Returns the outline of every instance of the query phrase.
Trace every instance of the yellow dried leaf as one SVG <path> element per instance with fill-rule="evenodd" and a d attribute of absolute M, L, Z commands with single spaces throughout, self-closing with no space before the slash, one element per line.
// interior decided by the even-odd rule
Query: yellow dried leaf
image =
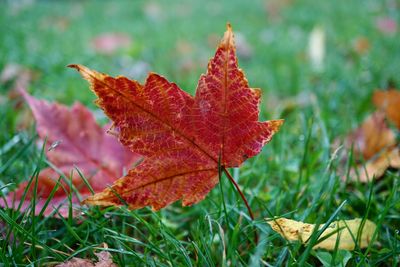
<path fill-rule="evenodd" d="M 359 236 L 358 245 L 360 248 L 364 248 L 368 246 L 377 226 L 372 222 L 367 219 L 359 235 L 358 234 L 362 219 L 359 219 L 334 221 L 328 227 L 321 235 L 318 240 L 322 240 L 312 248 L 314 249 L 321 248 L 329 250 L 334 250 L 337 242 L 338 242 L 338 249 L 351 250 L 355 249 L 355 239 Z M 290 241 L 299 241 L 304 244 L 307 244 L 315 228 L 315 224 L 310 224 L 284 218 L 279 218 L 271 220 L 267 219 L 269 224 L 273 230 L 281 235 L 286 239 Z M 318 229 L 322 229 L 325 225 L 320 225 Z"/>

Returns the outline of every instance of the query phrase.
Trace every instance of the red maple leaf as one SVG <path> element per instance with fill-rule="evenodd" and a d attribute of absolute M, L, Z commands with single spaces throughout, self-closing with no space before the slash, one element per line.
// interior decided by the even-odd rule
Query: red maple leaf
<path fill-rule="evenodd" d="M 116 181 L 112 187 L 86 199 L 84 203 L 98 205 L 120 205 L 127 203 L 132 210 L 151 205 L 155 211 L 181 199 L 184 206 L 199 202 L 218 182 L 219 167 L 226 172 L 226 168 L 237 167 L 247 159 L 258 154 L 266 143 L 270 141 L 274 133 L 278 131 L 283 121 L 279 120 L 258 122 L 260 95 L 260 90 L 250 88 L 244 74 L 238 67 L 232 30 L 229 24 L 214 57 L 209 63 L 207 74 L 200 77 L 195 97 L 191 96 L 177 86 L 158 74 L 150 73 L 144 85 L 136 81 L 120 76 L 115 78 L 89 69 L 80 65 L 69 65 L 79 71 L 84 78 L 90 82 L 91 88 L 98 97 L 97 103 L 114 123 L 114 128 L 122 144 L 128 147 L 134 152 L 145 156 L 144 161 L 134 169 L 130 170 L 126 176 Z"/>
<path fill-rule="evenodd" d="M 46 138 L 47 143 L 46 152 L 47 159 L 57 168 L 46 168 L 39 173 L 35 214 L 39 214 L 51 192 L 56 185 L 58 178 L 63 175 L 70 180 L 82 198 L 86 198 L 92 194 L 76 170 L 78 168 L 88 181 L 95 192 L 100 192 L 107 186 L 123 175 L 123 169 L 131 167 L 140 157 L 122 146 L 116 139 L 106 133 L 106 130 L 98 125 L 89 110 L 79 103 L 75 103 L 71 108 L 58 104 L 36 99 L 25 92 L 21 92 L 31 109 L 37 123 L 37 131 L 42 141 Z M 59 214 L 64 217 L 68 215 L 68 201 L 67 197 L 71 190 L 69 180 L 61 179 L 57 190 L 43 214 L 48 217 L 57 208 Z M 24 211 L 30 207 L 35 190 L 32 182 L 25 199 L 21 199 L 29 182 L 24 182 L 13 192 L 7 195 L 5 202 L 0 199 L 0 205 L 4 207 L 12 207 L 16 209 L 21 202 L 21 211 Z M 72 191 L 72 202 L 75 206 L 80 203 L 76 192 Z"/>

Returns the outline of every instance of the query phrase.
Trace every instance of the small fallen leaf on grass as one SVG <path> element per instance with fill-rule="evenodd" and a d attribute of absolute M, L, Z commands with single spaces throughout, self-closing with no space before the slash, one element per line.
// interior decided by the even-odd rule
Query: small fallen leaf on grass
<path fill-rule="evenodd" d="M 360 55 L 366 54 L 369 50 L 371 45 L 370 44 L 369 40 L 365 37 L 361 37 L 363 36 L 356 38 L 353 43 L 353 48 L 356 53 Z"/>
<path fill-rule="evenodd" d="M 76 170 L 77 167 L 87 179 L 95 192 L 99 192 L 123 175 L 123 168 L 129 169 L 140 157 L 122 146 L 114 137 L 106 134 L 106 129 L 102 129 L 96 122 L 89 110 L 79 103 L 70 108 L 60 104 L 36 99 L 25 92 L 21 92 L 29 105 L 36 120 L 38 134 L 42 141 L 47 137 L 47 146 L 45 152 L 48 159 L 59 171 L 49 167 L 41 171 L 38 177 L 37 203 L 35 209 L 35 214 L 39 214 L 61 174 L 63 174 L 68 178 L 72 175 L 72 183 L 82 197 L 87 197 L 92 194 Z M 67 181 L 61 180 L 61 184 L 43 214 L 48 217 L 53 211 L 53 207 L 57 208 L 61 216 L 68 216 L 68 204 L 67 197 L 71 189 Z M 17 208 L 20 202 L 23 201 L 21 211 L 25 210 L 30 207 L 33 194 L 33 182 L 24 201 L 22 197 L 28 182 L 23 182 L 15 191 L 8 194 L 5 202 L 0 198 L 0 206 Z M 74 206 L 80 203 L 77 195 L 72 193 L 72 202 Z"/>
<path fill-rule="evenodd" d="M 349 174 L 350 178 L 356 180 L 358 176 L 359 181 L 364 182 L 370 181 L 373 177 L 378 178 L 382 176 L 388 167 L 400 168 L 400 157 L 399 150 L 397 146 L 395 133 L 387 126 L 385 119 L 385 114 L 379 111 L 377 111 L 371 115 L 363 122 L 361 126 L 348 135 L 344 143 L 344 145 L 347 151 L 343 152 L 347 154 L 342 158 L 346 159 L 348 151 L 353 150 L 353 156 L 358 166 L 350 170 Z M 346 175 L 343 175 L 343 179 L 346 179 Z"/>
<path fill-rule="evenodd" d="M 388 17 L 378 17 L 375 23 L 378 30 L 383 33 L 389 35 L 395 34 L 397 30 L 397 23 L 395 19 Z"/>
<path fill-rule="evenodd" d="M 109 55 L 115 52 L 119 49 L 126 48 L 130 46 L 132 42 L 132 41 L 129 35 L 122 33 L 105 33 L 103 34 L 98 36 L 92 39 L 91 43 L 94 50 L 101 54 Z"/>
<path fill-rule="evenodd" d="M 389 167 L 399 169 L 400 167 L 400 151 L 398 147 L 391 149 L 382 151 L 381 154 L 377 155 L 374 159 L 367 161 L 364 166 L 359 166 L 356 170 L 352 170 L 350 175 L 354 177 L 356 176 L 355 171 L 358 173 L 361 182 L 366 182 L 370 180 L 374 177 L 377 178 L 382 176 Z"/>
<path fill-rule="evenodd" d="M 351 220 L 341 220 L 332 222 L 323 233 L 319 237 L 316 245 L 314 245 L 313 249 L 322 248 L 329 250 L 334 250 L 338 241 L 338 249 L 349 250 L 354 250 L 356 246 L 355 240 L 357 240 L 358 247 L 363 248 L 368 247 L 372 237 L 376 229 L 376 225 L 367 219 L 362 227 L 362 219 L 353 219 Z M 267 219 L 268 223 L 274 231 L 280 234 L 284 238 L 289 241 L 299 241 L 307 246 L 309 240 L 315 229 L 316 224 L 310 224 L 284 218 L 278 218 L 276 219 Z M 318 229 L 319 230 L 323 229 L 324 225 L 320 225 Z"/>
<path fill-rule="evenodd" d="M 92 90 L 98 97 L 97 103 L 113 121 L 120 141 L 133 151 L 145 156 L 143 162 L 129 171 L 127 175 L 102 192 L 86 199 L 85 203 L 93 205 L 119 205 L 128 204 L 130 209 L 137 209 L 148 206 L 158 210 L 180 199 L 185 207 L 201 201 L 218 182 L 218 174 L 221 169 L 226 173 L 228 168 L 240 166 L 246 159 L 255 156 L 280 128 L 282 120 L 258 122 L 261 93 L 260 89 L 250 88 L 243 72 L 238 66 L 232 29 L 229 24 L 223 38 L 218 47 L 214 57 L 210 60 L 206 74 L 201 75 L 194 98 L 174 84 L 156 73 L 150 73 L 144 85 L 134 80 L 121 76 L 115 78 L 79 65 L 69 65 L 77 70 L 89 82 Z"/>
<path fill-rule="evenodd" d="M 66 31 L 70 27 L 71 23 L 70 17 L 66 16 L 64 16 L 54 15 L 50 13 L 48 16 L 43 16 L 42 20 L 41 18 L 39 29 L 45 31 L 50 30 L 54 30 L 60 33 L 62 33 Z"/>
<path fill-rule="evenodd" d="M 361 126 L 348 135 L 344 143 L 346 149 L 345 153 L 353 148 L 354 158 L 358 166 L 351 169 L 349 174 L 350 178 L 355 180 L 358 177 L 361 182 L 367 182 L 374 178 L 378 178 L 383 175 L 387 168 L 400 168 L 400 151 L 395 132 L 390 128 L 386 121 L 387 120 L 391 121 L 400 131 L 400 91 L 393 89 L 388 90 L 378 90 L 373 93 L 373 102 L 378 110 L 371 115 L 363 122 Z M 343 179 L 346 179 L 347 175 L 342 175 Z M 339 141 L 336 141 L 336 147 L 338 147 Z M 344 160 L 348 156 L 343 156 Z"/>
<path fill-rule="evenodd" d="M 76 258 L 75 257 L 70 260 L 66 262 L 56 265 L 56 267 L 91 267 L 96 266 L 90 260 L 86 259 Z"/>
<path fill-rule="evenodd" d="M 400 90 L 391 89 L 389 90 L 378 90 L 374 92 L 373 97 L 373 102 L 376 107 L 381 110 L 385 113 L 387 118 L 396 126 L 399 131 L 400 129 Z"/>
<path fill-rule="evenodd" d="M 98 262 L 94 263 L 94 262 L 88 259 L 77 258 L 75 257 L 70 260 L 60 264 L 56 265 L 56 267 L 117 267 L 117 265 L 113 263 L 111 255 L 108 251 L 100 251 L 102 252 L 94 253 L 97 257 L 98 258 Z M 108 247 L 105 243 L 104 246 L 106 248 Z"/>
<path fill-rule="evenodd" d="M 294 0 L 264 0 L 264 5 L 268 20 L 273 21 L 271 22 L 276 22 L 282 19 L 282 14 L 284 10 L 285 9 L 289 6 L 293 4 Z"/>
<path fill-rule="evenodd" d="M 316 71 L 320 71 L 324 68 L 325 48 L 326 44 L 325 43 L 325 31 L 322 27 L 318 26 L 314 27 L 309 36 L 308 47 L 308 56 L 310 60 L 312 68 Z"/>
<path fill-rule="evenodd" d="M 381 112 L 375 112 L 367 118 L 365 120 L 361 125 L 361 126 L 348 135 L 345 142 L 345 146 L 350 149 L 352 146 L 353 148 L 354 155 L 357 160 L 369 160 L 383 150 L 392 147 L 396 144 L 396 140 L 395 133 L 390 129 L 386 123 L 385 119 L 385 115 Z"/>
<path fill-rule="evenodd" d="M 22 90 L 28 87 L 31 82 L 37 78 L 38 73 L 28 68 L 18 64 L 12 63 L 7 63 L 1 71 L 0 76 L 0 84 L 4 85 L 8 84 L 10 85 L 7 98 L 10 99 L 18 99 L 20 97 L 19 90 Z M 14 108 L 19 108 L 21 102 L 17 101 Z"/>

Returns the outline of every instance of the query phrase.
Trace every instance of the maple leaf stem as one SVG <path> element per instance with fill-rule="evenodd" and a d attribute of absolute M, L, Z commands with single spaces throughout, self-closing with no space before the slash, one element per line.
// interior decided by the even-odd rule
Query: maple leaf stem
<path fill-rule="evenodd" d="M 246 206 L 250 217 L 252 220 L 253 221 L 255 220 L 254 217 L 253 213 L 250 207 L 246 198 L 243 193 L 240 189 L 239 186 L 231 175 L 228 171 L 223 165 L 222 168 L 224 172 L 235 187 L 237 191 L 240 195 Z M 255 232 L 255 238 L 254 240 L 256 245 L 258 242 L 258 235 L 256 230 Z"/>
<path fill-rule="evenodd" d="M 246 206 L 248 210 L 250 218 L 254 221 L 254 217 L 251 209 L 246 198 L 243 193 L 240 189 L 238 185 L 231 175 L 225 167 L 222 167 L 222 168 L 224 172 L 227 176 L 229 179 L 233 184 L 240 195 Z"/>

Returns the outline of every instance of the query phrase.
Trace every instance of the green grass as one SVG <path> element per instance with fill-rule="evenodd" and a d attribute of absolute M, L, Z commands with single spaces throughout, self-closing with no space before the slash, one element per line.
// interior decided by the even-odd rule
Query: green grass
<path fill-rule="evenodd" d="M 79 63 L 112 75 L 126 74 L 129 67 L 139 61 L 147 63 L 152 71 L 160 73 L 193 95 L 199 75 L 205 71 L 207 60 L 213 55 L 215 47 L 209 44 L 210 35 L 222 36 L 227 21 L 232 24 L 235 32 L 240 32 L 252 46 L 251 58 L 239 57 L 239 64 L 246 74 L 251 86 L 263 88 L 261 120 L 284 118 L 285 123 L 281 130 L 260 154 L 232 172 L 248 199 L 256 217 L 255 221 L 250 220 L 243 202 L 226 177 L 222 178 L 223 193 L 218 185 L 200 204 L 184 208 L 178 203 L 157 212 L 146 209 L 131 211 L 124 208 L 83 208 L 83 214 L 76 218 L 57 219 L 40 217 L 7 209 L 0 209 L 0 266 L 48 265 L 75 257 L 92 258 L 103 242 L 107 243 L 116 264 L 136 266 L 308 266 L 321 265 L 321 259 L 337 266 L 348 260 L 347 266 L 398 266 L 400 262 L 400 213 L 399 170 L 389 170 L 383 179 L 367 184 L 342 182 L 337 171 L 341 160 L 333 156 L 331 145 L 336 137 L 346 134 L 372 112 L 371 97 L 373 90 L 391 85 L 400 86 L 400 70 L 399 29 L 395 35 L 385 35 L 376 29 L 375 18 L 387 15 L 400 22 L 399 1 L 348 0 L 330 1 L 298 0 L 281 10 L 280 18 L 274 19 L 266 12 L 264 1 L 160 1 L 161 19 L 154 19 L 144 13 L 147 1 L 121 1 L 114 3 L 106 1 L 39 1 L 31 5 L 18 5 L 19 1 L 0 1 L 0 70 L 8 63 L 18 63 L 35 71 L 37 78 L 26 89 L 35 96 L 68 104 L 79 101 L 99 112 L 93 103 L 94 97 L 87 85 L 76 73 L 64 66 L 73 63 Z M 365 217 L 377 224 L 376 243 L 365 249 L 357 249 L 353 252 L 312 250 L 298 243 L 289 243 L 271 230 L 263 218 L 281 216 L 313 223 L 323 223 L 329 220 Z M 20 182 L 29 179 L 34 183 L 38 170 L 46 165 L 35 145 L 36 136 L 34 127 L 20 131 L 19 126 L 23 117 L 21 109 L 15 109 L 15 101 L 6 98 L 12 84 L 2 84 L 0 88 L 2 99 L 0 111 L 0 187 L 5 194 Z M 108 56 L 96 54 L 89 46 L 90 39 L 104 32 L 123 32 L 133 37 L 132 47 Z M 324 71 L 314 72 L 306 56 L 308 35 L 316 24 L 326 30 L 326 54 Z M 283 101 L 302 92 L 312 95 L 316 101 L 290 108 L 282 108 Z M 371 47 L 367 54 L 361 55 L 354 52 L 353 45 L 356 37 L 367 37 Z M 190 52 L 182 54 L 177 47 L 178 42 L 190 44 Z M 259 244 L 253 244 L 255 230 L 259 235 Z M 184 69 L 185 62 L 193 62 L 193 67 Z M 130 77 L 144 81 L 145 74 L 141 77 Z"/>

